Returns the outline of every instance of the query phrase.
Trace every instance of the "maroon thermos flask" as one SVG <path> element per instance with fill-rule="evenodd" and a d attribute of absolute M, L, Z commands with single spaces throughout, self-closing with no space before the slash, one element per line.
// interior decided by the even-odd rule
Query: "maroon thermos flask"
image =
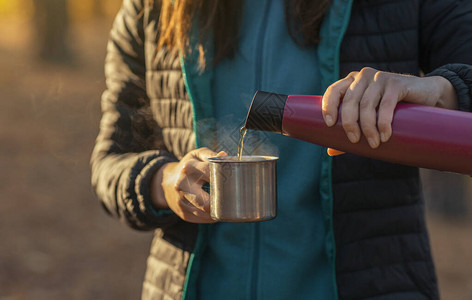
<path fill-rule="evenodd" d="M 245 124 L 246 128 L 274 132 L 319 145 L 366 157 L 407 165 L 472 175 L 472 113 L 451 110 L 405 103 L 397 103 L 392 124 L 392 135 L 389 141 L 381 144 L 377 149 L 371 149 L 363 136 L 359 143 L 351 143 L 347 138 L 341 124 L 340 117 L 334 126 L 327 128 L 322 115 L 321 96 L 303 95 L 284 95 L 259 91 L 254 96 Z"/>

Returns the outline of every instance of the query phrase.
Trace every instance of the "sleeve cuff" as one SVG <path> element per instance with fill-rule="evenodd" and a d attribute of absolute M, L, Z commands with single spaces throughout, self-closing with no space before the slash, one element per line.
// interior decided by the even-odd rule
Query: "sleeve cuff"
<path fill-rule="evenodd" d="M 156 228 L 165 226 L 170 223 L 175 222 L 178 217 L 171 209 L 158 209 L 152 206 L 150 199 L 151 199 L 150 190 L 151 180 L 154 173 L 166 163 L 178 161 L 174 158 L 169 156 L 160 156 L 151 160 L 141 171 L 136 177 L 135 186 L 139 209 L 141 213 L 140 216 L 145 220 L 142 220 L 147 226 Z"/>
<path fill-rule="evenodd" d="M 471 89 L 472 83 L 472 66 L 464 64 L 447 64 L 436 69 L 430 73 L 429 73 L 424 76 L 441 76 L 445 78 L 450 81 L 454 88 L 456 92 L 459 108 L 459 110 L 464 111 L 470 112 L 472 107 L 471 103 L 472 97 Z"/>

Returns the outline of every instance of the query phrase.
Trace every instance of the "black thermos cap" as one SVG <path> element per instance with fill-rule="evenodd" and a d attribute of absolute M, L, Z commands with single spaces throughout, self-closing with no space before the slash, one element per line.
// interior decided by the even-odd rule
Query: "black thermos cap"
<path fill-rule="evenodd" d="M 272 93 L 261 91 L 257 91 L 254 96 L 246 119 L 245 128 L 250 129 L 259 130 L 278 133 L 282 133 L 282 123 L 285 104 L 288 96 L 280 94 Z"/>

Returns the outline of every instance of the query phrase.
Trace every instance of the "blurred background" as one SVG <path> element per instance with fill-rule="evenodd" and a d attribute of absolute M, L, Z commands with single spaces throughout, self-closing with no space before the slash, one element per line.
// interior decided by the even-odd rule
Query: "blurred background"
<path fill-rule="evenodd" d="M 100 96 L 104 88 L 103 64 L 107 38 L 114 16 L 121 4 L 121 0 L 0 0 L 0 275 L 0 300 L 21 299 L 139 299 L 147 254 L 153 233 L 133 231 L 106 215 L 91 191 L 88 161 L 98 129 L 100 114 Z M 472 299 L 472 256 L 471 179 L 465 176 L 421 170 L 428 208 L 427 218 L 442 299 Z"/>

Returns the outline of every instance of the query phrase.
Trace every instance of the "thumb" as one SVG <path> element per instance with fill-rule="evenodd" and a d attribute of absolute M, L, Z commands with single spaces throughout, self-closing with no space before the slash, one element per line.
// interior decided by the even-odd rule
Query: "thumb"
<path fill-rule="evenodd" d="M 217 156 L 217 153 L 205 147 L 203 147 L 194 151 L 194 157 L 201 161 L 207 161 L 207 159 L 213 157 Z"/>

